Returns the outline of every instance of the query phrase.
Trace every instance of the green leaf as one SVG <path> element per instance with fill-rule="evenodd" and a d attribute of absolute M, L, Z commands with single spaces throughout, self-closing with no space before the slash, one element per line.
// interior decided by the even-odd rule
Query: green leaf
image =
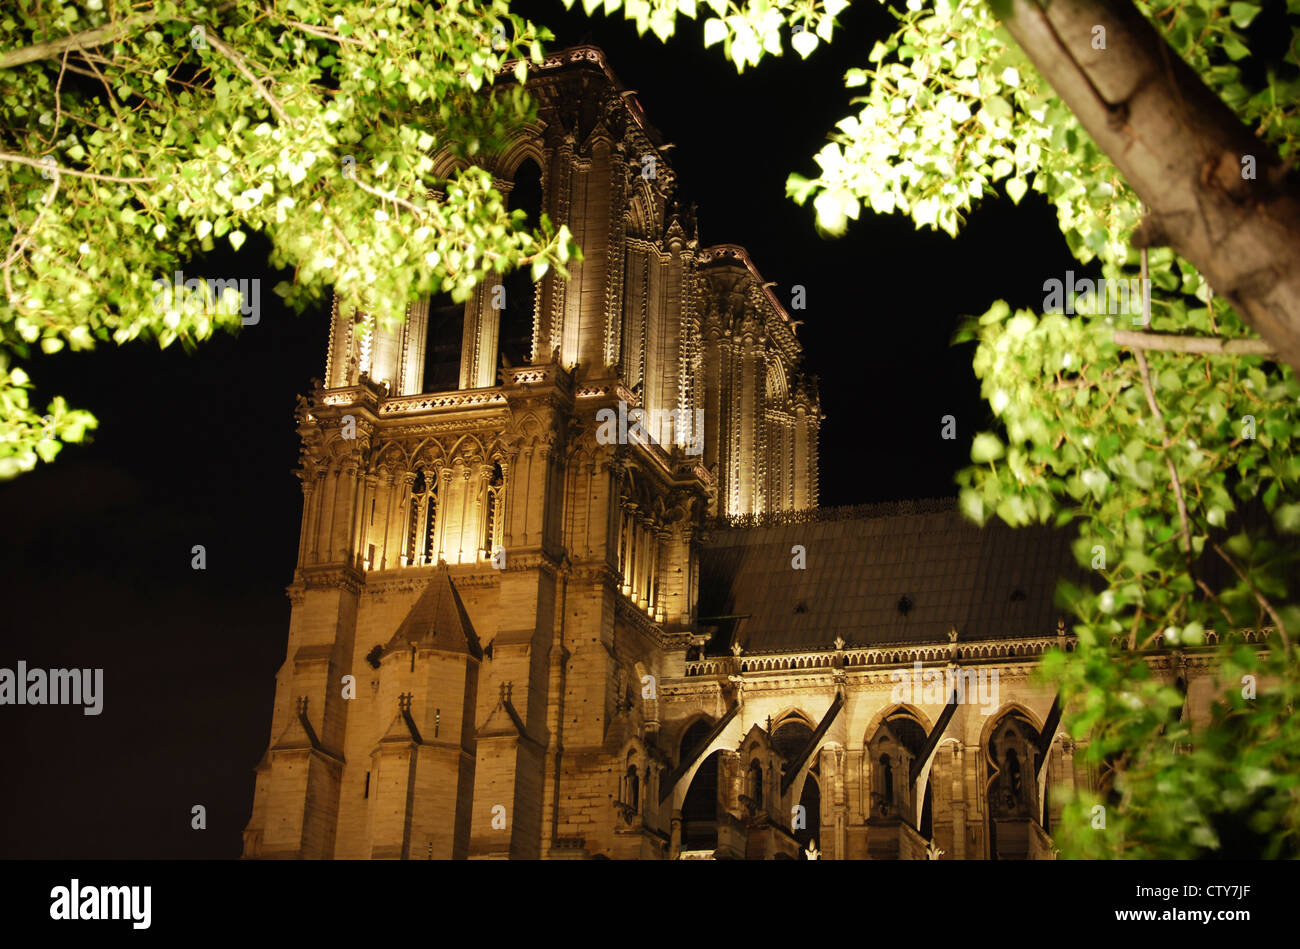
<path fill-rule="evenodd" d="M 972 442 L 971 455 L 972 461 L 979 463 L 990 462 L 1002 457 L 1004 453 L 1004 447 L 999 439 L 991 433 L 983 432 L 976 435 Z"/>
<path fill-rule="evenodd" d="M 704 27 L 704 45 L 706 48 L 724 40 L 728 34 L 727 26 L 723 20 L 716 18 L 710 18 L 705 20 Z"/>
<path fill-rule="evenodd" d="M 1255 4 L 1244 2 L 1232 2 L 1229 6 L 1229 14 L 1234 24 L 1240 29 L 1246 29 L 1260 12 L 1261 8 Z"/>
<path fill-rule="evenodd" d="M 1275 524 L 1280 531 L 1291 534 L 1300 533 L 1300 502 L 1278 506 L 1273 515 Z"/>
<path fill-rule="evenodd" d="M 987 111 L 993 118 L 1010 119 L 1014 116 L 1014 111 L 1010 103 L 1003 96 L 993 95 L 983 100 L 983 109 Z"/>
<path fill-rule="evenodd" d="M 795 32 L 791 38 L 791 45 L 798 52 L 802 58 L 806 58 L 817 46 L 819 42 L 816 35 L 806 30 Z"/>

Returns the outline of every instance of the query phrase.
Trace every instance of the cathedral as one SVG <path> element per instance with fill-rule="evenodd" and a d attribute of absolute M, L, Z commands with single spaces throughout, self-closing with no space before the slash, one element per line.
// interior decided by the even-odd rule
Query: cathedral
<path fill-rule="evenodd" d="M 946 500 L 838 509 L 818 507 L 819 396 L 790 314 L 741 245 L 702 243 L 692 211 L 675 200 L 676 178 L 661 137 L 594 46 L 556 52 L 529 74 L 539 120 L 486 162 L 512 207 L 568 225 L 584 252 L 567 281 L 550 272 L 534 286 L 523 273 L 485 284 L 463 305 L 434 297 L 411 306 L 401 321 L 333 313 L 324 382 L 300 402 L 302 517 L 286 657 L 278 673 L 269 743 L 256 768 L 254 802 L 243 845 L 245 858 L 872 859 L 1052 859 L 1051 831 L 1069 789 L 1100 786 L 1062 729 L 1055 694 L 1030 677 L 1045 649 L 1072 646 L 1052 591 L 1071 560 L 1066 539 L 1048 530 L 976 529 Z"/>

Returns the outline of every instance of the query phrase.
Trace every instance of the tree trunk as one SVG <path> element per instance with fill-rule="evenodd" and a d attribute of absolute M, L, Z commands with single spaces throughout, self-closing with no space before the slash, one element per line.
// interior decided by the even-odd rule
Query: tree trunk
<path fill-rule="evenodd" d="M 1032 62 L 1150 210 L 1132 239 L 1135 246 L 1169 246 L 1192 263 L 1219 294 L 1229 299 L 1247 323 L 1276 348 L 1279 357 L 1300 373 L 1300 190 L 1289 180 L 1276 153 L 1246 128 L 1129 1 L 1118 0 L 1012 0 L 1004 25 Z"/>

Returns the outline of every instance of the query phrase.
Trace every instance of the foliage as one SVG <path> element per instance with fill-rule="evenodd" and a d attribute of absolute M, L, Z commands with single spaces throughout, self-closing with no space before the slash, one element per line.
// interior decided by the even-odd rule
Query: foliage
<path fill-rule="evenodd" d="M 44 418 L 29 405 L 30 378 L 12 363 L 36 346 L 48 353 L 146 337 L 190 345 L 219 329 L 240 326 L 244 301 L 230 289 L 219 299 L 198 283 L 173 299 L 153 286 L 223 240 L 237 251 L 251 232 L 263 232 L 273 245 L 271 263 L 295 274 L 275 289 L 300 310 L 335 288 L 341 308 L 401 318 L 408 300 L 445 290 L 461 301 L 485 275 L 531 264 L 534 279 L 577 251 L 567 231 L 542 220 L 539 234 L 524 231 L 522 213 L 509 213 L 488 172 L 466 162 L 493 149 L 534 113 L 521 85 L 551 34 L 510 13 L 505 0 L 457 0 L 432 5 L 410 0 L 266 0 L 256 3 L 161 2 L 17 0 L 0 13 L 0 184 L 8 207 L 0 235 L 4 291 L 0 306 L 0 477 L 10 477 L 56 455 L 63 442 L 78 441 L 95 420 L 55 399 Z M 454 167 L 435 167 L 433 156 L 447 148 L 460 159 Z M 496 82 L 503 66 L 514 58 L 516 85 Z"/>
<path fill-rule="evenodd" d="M 1300 676 L 1292 640 L 1300 631 L 1296 581 L 1300 516 L 1300 387 L 1290 369 L 1257 356 L 1227 357 L 1124 349 L 1113 338 L 1119 328 L 1234 338 L 1249 331 L 1189 264 L 1165 248 L 1147 254 L 1150 303 L 1096 294 L 1050 306 L 1045 283 L 1044 314 L 997 304 L 959 330 L 956 341 L 976 340 L 974 367 L 999 428 L 974 437 L 971 468 L 959 473 L 961 507 L 978 522 L 995 515 L 1013 526 L 1042 522 L 1077 526 L 1076 558 L 1097 577 L 1092 586 L 1063 583 L 1060 595 L 1078 616 L 1076 651 L 1050 656 L 1043 673 L 1060 685 L 1070 734 L 1089 738 L 1086 755 L 1093 772 L 1110 775 L 1110 797 L 1074 799 L 1054 833 L 1066 857 L 1188 857 L 1215 854 L 1300 856 L 1300 730 L 1293 713 Z M 847 72 L 846 86 L 864 90 L 817 156 L 818 177 L 789 176 L 788 193 L 798 202 L 812 201 L 820 227 L 839 234 L 864 206 L 956 235 L 973 203 L 1002 190 L 1017 204 L 1031 186 L 1054 204 L 1067 245 L 1082 264 L 1093 263 L 1112 286 L 1128 289 L 1141 261 L 1128 242 L 1141 214 L 1141 202 L 1000 25 L 993 7 L 977 0 L 908 0 L 893 34 L 874 45 L 863 67 Z M 1292 42 L 1260 88 L 1248 87 L 1238 64 L 1252 54 L 1244 32 L 1261 9 L 1248 1 L 1176 0 L 1163 4 L 1137 3 L 1215 93 L 1287 160 L 1300 148 L 1299 0 L 1288 0 Z M 692 0 L 603 0 L 664 38 L 678 16 L 705 16 L 705 45 L 719 41 L 739 70 L 782 51 L 784 29 L 802 56 L 830 37 L 842 3 L 708 0 L 702 12 Z M 1205 652 L 1207 638 L 1217 640 L 1218 680 L 1188 699 L 1152 670 Z M 1267 650 L 1245 645 L 1233 633 L 1244 628 L 1273 632 Z M 1242 510 L 1256 498 L 1272 520 L 1259 525 Z M 1183 705 L 1200 703 L 1209 722 L 1193 727 Z M 1106 806 L 1104 830 L 1092 808 Z"/>

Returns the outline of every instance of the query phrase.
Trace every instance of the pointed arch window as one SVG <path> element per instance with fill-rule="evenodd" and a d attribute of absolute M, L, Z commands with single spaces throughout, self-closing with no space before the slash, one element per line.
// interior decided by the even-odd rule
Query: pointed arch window
<path fill-rule="evenodd" d="M 639 813 L 640 795 L 640 778 L 635 761 L 635 752 L 629 752 L 627 760 L 627 767 L 624 780 L 623 802 L 633 814 Z"/>
<path fill-rule="evenodd" d="M 514 366 L 530 364 L 534 357 L 534 331 L 537 289 L 528 267 L 521 267 L 503 277 L 504 305 L 500 309 L 498 352 Z M 532 158 L 524 160 L 515 171 L 508 201 L 510 211 L 523 211 L 525 227 L 531 230 L 538 228 L 544 204 L 544 193 L 541 169 Z M 536 355 L 544 361 L 551 354 L 544 352 Z"/>
<path fill-rule="evenodd" d="M 1038 730 L 1020 712 L 1012 711 L 1005 715 L 994 727 L 987 740 L 987 782 L 986 789 L 989 857 L 993 859 L 1024 858 L 1027 852 L 1023 834 L 1018 832 L 1004 839 L 999 838 L 999 824 L 1013 824 L 1017 822 L 1037 822 L 1040 817 L 1036 776 L 1038 772 Z"/>
<path fill-rule="evenodd" d="M 449 293 L 440 293 L 431 298 L 428 309 L 425 359 L 423 371 L 423 392 L 453 391 L 461 386 L 465 316 L 465 304 L 455 302 Z"/>
<path fill-rule="evenodd" d="M 911 770 L 926 741 L 926 730 L 908 714 L 900 711 L 892 715 L 881 724 L 869 744 L 873 776 L 871 782 L 872 818 L 902 818 L 915 825 L 917 818 L 915 810 L 917 790 L 928 795 L 928 781 L 924 788 L 915 787 L 911 781 Z"/>
<path fill-rule="evenodd" d="M 761 810 L 763 806 L 763 773 L 761 763 L 755 758 L 750 764 L 748 778 L 748 795 L 752 800 L 755 811 Z"/>
<path fill-rule="evenodd" d="M 488 475 L 484 498 L 484 527 L 482 553 L 487 558 L 491 558 L 492 554 L 501 544 L 501 527 L 503 519 L 505 494 L 504 489 L 504 476 L 500 463 L 495 463 Z"/>
<path fill-rule="evenodd" d="M 438 479 L 436 474 L 421 468 L 413 482 L 408 527 L 407 547 L 409 564 L 417 566 L 433 562 L 438 510 Z"/>

